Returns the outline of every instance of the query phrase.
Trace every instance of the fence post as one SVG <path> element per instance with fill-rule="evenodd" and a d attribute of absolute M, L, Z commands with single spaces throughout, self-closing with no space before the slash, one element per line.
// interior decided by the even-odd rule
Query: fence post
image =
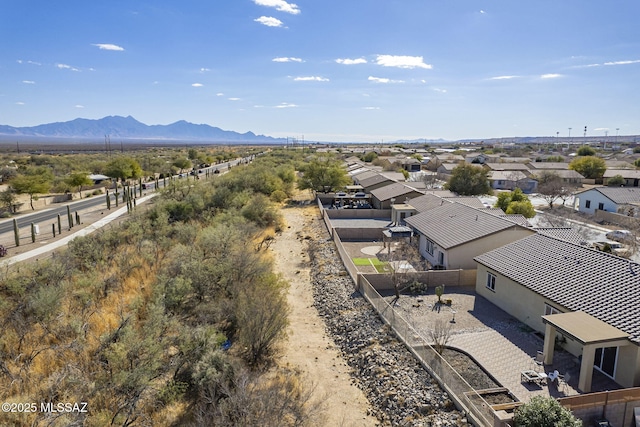
<path fill-rule="evenodd" d="M 54 239 L 56 236 L 55 223 L 52 223 L 52 232 Z"/>

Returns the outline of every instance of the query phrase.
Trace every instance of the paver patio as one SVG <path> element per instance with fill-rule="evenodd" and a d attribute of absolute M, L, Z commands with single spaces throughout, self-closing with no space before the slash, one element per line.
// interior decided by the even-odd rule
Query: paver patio
<path fill-rule="evenodd" d="M 533 360 L 536 352 L 542 350 L 543 340 L 533 334 L 528 327 L 481 296 L 476 295 L 472 287 L 451 287 L 446 290 L 446 297 L 453 300 L 452 307 L 438 306 L 437 299 L 432 288 L 426 295 L 416 296 L 402 296 L 395 307 L 419 333 L 428 340 L 428 331 L 437 319 L 445 319 L 452 326 L 452 333 L 448 345 L 463 350 L 469 354 L 498 382 L 521 401 L 526 402 L 536 395 L 545 395 L 557 398 L 579 394 L 577 387 L 580 368 L 574 356 L 567 352 L 556 350 L 553 365 L 537 366 Z M 548 373 L 556 370 L 563 375 L 569 374 L 570 378 L 567 386 L 558 383 L 538 384 L 521 382 L 521 371 L 532 370 Z M 622 388 L 599 371 L 594 370 L 592 391 L 612 390 Z M 455 322 L 452 322 L 454 315 L 455 310 Z M 394 298 L 389 296 L 388 302 Z"/>

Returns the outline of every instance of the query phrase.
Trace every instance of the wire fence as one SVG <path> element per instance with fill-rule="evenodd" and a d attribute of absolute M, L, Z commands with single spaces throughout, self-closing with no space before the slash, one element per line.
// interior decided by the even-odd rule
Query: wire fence
<path fill-rule="evenodd" d="M 389 324 L 397 335 L 420 361 L 429 372 L 456 403 L 459 409 L 464 411 L 475 425 L 483 427 L 492 427 L 494 417 L 492 408 L 481 395 L 477 393 L 447 361 L 429 344 L 429 340 L 418 331 L 381 296 L 365 277 L 359 274 L 359 289 L 385 322 Z"/>

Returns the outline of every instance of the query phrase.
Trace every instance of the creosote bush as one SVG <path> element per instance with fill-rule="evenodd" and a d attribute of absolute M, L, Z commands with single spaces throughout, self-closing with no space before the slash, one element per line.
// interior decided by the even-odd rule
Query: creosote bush
<path fill-rule="evenodd" d="M 88 414 L 63 414 L 56 425 L 256 425 L 311 425 L 310 391 L 296 373 L 272 368 L 287 323 L 286 282 L 273 273 L 272 261 L 258 245 L 261 239 L 281 224 L 280 215 L 270 199 L 274 192 L 288 193 L 293 187 L 292 158 L 280 154 L 258 169 L 259 178 L 245 183 L 241 177 L 252 175 L 252 165 L 235 168 L 224 177 L 169 185 L 148 209 L 135 211 L 128 221 L 83 238 L 74 239 L 67 250 L 50 260 L 21 266 L 18 273 L 6 275 L 0 283 L 0 321 L 4 329 L 0 341 L 0 397 L 5 401 L 86 401 L 91 409 Z M 47 414 L 33 413 L 8 421 L 15 425 L 40 425 Z"/>

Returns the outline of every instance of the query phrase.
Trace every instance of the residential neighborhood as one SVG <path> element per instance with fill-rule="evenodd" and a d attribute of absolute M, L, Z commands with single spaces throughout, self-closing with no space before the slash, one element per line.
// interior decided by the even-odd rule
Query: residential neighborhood
<path fill-rule="evenodd" d="M 610 425 L 632 426 L 633 405 L 640 408 L 640 264 L 637 260 L 636 222 L 640 193 L 627 172 L 620 186 L 607 185 L 605 170 L 598 178 L 586 177 L 573 169 L 570 155 L 563 161 L 536 161 L 534 157 L 513 157 L 486 155 L 435 154 L 429 159 L 399 150 L 394 154 L 387 151 L 385 160 L 407 171 L 408 158 L 422 158 L 422 168 L 393 181 L 378 167 L 353 156 L 345 159 L 345 165 L 362 196 L 371 198 L 370 209 L 341 211 L 331 201 L 332 195 L 318 194 L 318 204 L 345 264 L 361 292 L 375 294 L 371 303 L 395 290 L 396 297 L 388 302 L 396 322 L 399 315 L 407 318 L 407 325 L 432 345 L 437 344 L 427 332 L 434 322 L 434 313 L 444 313 L 451 326 L 450 343 L 479 363 L 514 397 L 512 405 L 495 405 L 492 415 L 478 413 L 480 418 L 491 418 L 493 425 L 508 425 L 509 411 L 538 394 L 550 395 L 588 420 L 599 410 L 607 414 Z M 486 344 L 470 341 L 474 329 L 483 329 L 487 343 L 495 343 L 491 337 L 496 332 L 485 324 L 457 330 L 460 324 L 474 325 L 480 318 L 473 314 L 479 306 L 494 313 L 495 318 L 506 318 L 527 334 L 514 334 L 510 343 L 496 337 L 499 351 L 511 352 L 512 360 L 521 360 L 518 367 L 511 360 L 500 366 L 486 359 Z M 462 163 L 480 166 L 493 191 L 493 197 L 460 196 L 449 190 L 448 182 Z M 517 190 L 545 203 L 537 205 L 534 219 L 519 214 L 510 214 L 497 207 L 496 195 Z M 446 290 L 447 306 L 431 301 L 428 314 L 416 309 L 441 286 Z M 604 402 L 615 389 L 616 399 L 626 399 L 625 409 Z M 540 226 L 538 217 L 558 216 L 555 226 Z M 557 177 L 558 188 L 551 191 L 545 181 L 545 176 Z M 425 297 L 416 300 L 407 289 L 423 288 Z M 606 160 L 613 169 L 632 164 L 624 161 Z M 398 278 L 403 274 L 404 295 L 398 299 Z M 412 181 L 428 182 L 430 188 L 410 185 Z M 419 256 L 407 254 L 405 246 L 412 246 Z M 580 396 L 594 396 L 588 405 Z M 409 308 L 404 298 L 414 301 Z M 389 314 L 378 309 L 384 319 Z"/>

